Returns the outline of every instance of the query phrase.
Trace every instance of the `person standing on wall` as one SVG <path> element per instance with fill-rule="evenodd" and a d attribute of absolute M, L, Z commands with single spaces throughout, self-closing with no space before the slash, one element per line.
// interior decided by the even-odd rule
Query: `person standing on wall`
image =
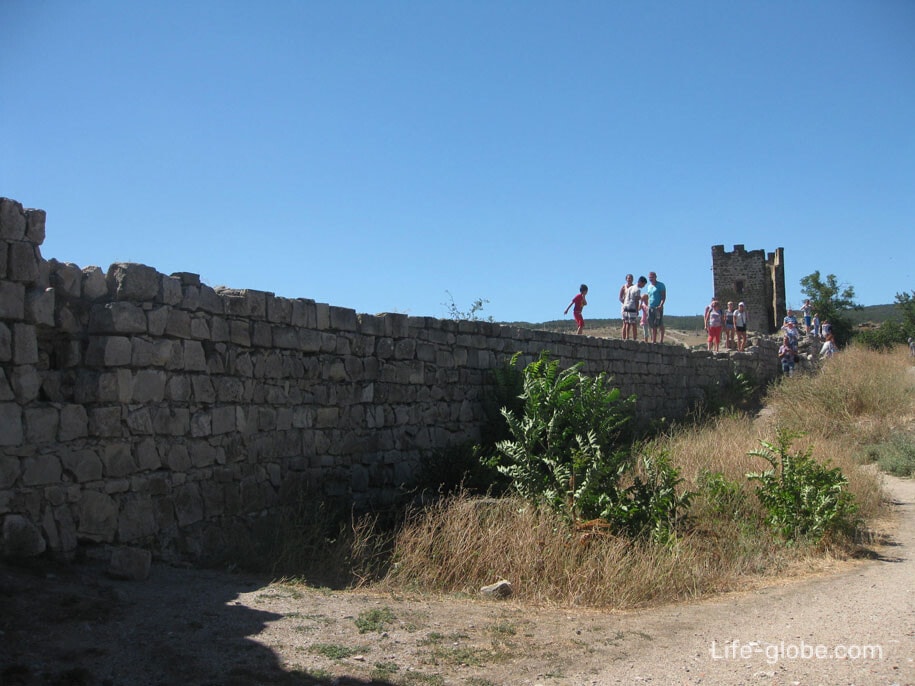
<path fill-rule="evenodd" d="M 734 324 L 738 352 L 744 352 L 746 347 L 747 339 L 748 316 L 745 303 L 739 301 L 738 307 L 734 314 Z"/>
<path fill-rule="evenodd" d="M 586 296 L 588 292 L 588 288 L 586 284 L 581 284 L 579 293 L 574 297 L 566 308 L 563 314 L 568 314 L 569 309 L 573 307 L 573 316 L 577 325 L 577 334 L 582 334 L 584 327 L 584 321 L 582 311 L 583 307 L 587 305 Z"/>
<path fill-rule="evenodd" d="M 811 336 L 812 332 L 811 326 L 812 322 L 812 306 L 810 300 L 806 299 L 801 309 L 804 322 L 804 332 L 805 336 Z"/>
<path fill-rule="evenodd" d="M 626 294 L 629 288 L 633 286 L 633 282 L 634 278 L 633 274 L 627 274 L 625 277 L 625 283 L 621 286 L 619 294 L 619 300 L 621 304 L 621 317 L 622 321 L 621 338 L 626 341 L 628 328 L 625 313 L 625 304 Z"/>
<path fill-rule="evenodd" d="M 663 321 L 663 310 L 666 300 L 666 286 L 661 282 L 657 280 L 657 274 L 652 270 L 647 278 L 650 283 L 646 291 L 648 296 L 649 312 L 649 325 L 651 332 L 652 343 L 664 342 L 665 329 Z"/>
<path fill-rule="evenodd" d="M 704 315 L 704 324 L 707 335 L 707 350 L 718 352 L 720 348 L 723 320 L 723 314 L 720 308 L 719 301 L 713 297 L 710 304 L 706 307 Z"/>
<path fill-rule="evenodd" d="M 636 285 L 630 285 L 627 289 L 625 293 L 622 312 L 623 320 L 623 340 L 630 339 L 634 341 L 638 340 L 639 308 L 641 301 L 641 289 L 646 285 L 647 281 L 644 276 L 640 276 Z"/>
<path fill-rule="evenodd" d="M 727 308 L 724 314 L 724 329 L 726 341 L 726 351 L 736 347 L 735 342 L 735 338 L 734 315 L 735 317 L 734 303 L 730 300 L 727 304 Z"/>

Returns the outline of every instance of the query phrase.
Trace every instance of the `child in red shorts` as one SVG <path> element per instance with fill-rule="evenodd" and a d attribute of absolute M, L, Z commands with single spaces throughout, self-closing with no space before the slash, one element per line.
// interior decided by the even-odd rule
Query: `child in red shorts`
<path fill-rule="evenodd" d="M 588 290 L 587 285 L 581 284 L 579 294 L 576 295 L 565 309 L 564 314 L 567 314 L 570 308 L 573 308 L 573 315 L 578 327 L 577 334 L 581 334 L 584 327 L 584 320 L 582 314 L 582 309 L 587 303 L 586 297 Z"/>

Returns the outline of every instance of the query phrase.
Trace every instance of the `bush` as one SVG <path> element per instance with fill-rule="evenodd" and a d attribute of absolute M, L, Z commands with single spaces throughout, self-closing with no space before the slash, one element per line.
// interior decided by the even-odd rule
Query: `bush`
<path fill-rule="evenodd" d="M 867 454 L 871 461 L 876 462 L 878 467 L 883 471 L 899 477 L 909 477 L 915 475 L 915 441 L 911 436 L 901 433 L 894 433 L 886 442 L 867 448 Z"/>
<path fill-rule="evenodd" d="M 772 530 L 787 541 L 806 539 L 817 542 L 827 534 L 839 532 L 849 533 L 855 526 L 854 516 L 858 509 L 846 487 L 849 483 L 839 468 L 828 468 L 811 459 L 812 445 L 803 452 L 790 453 L 791 441 L 798 435 L 779 429 L 776 444 L 760 440 L 762 448 L 749 452 L 754 456 L 763 458 L 770 464 L 770 468 L 762 472 L 747 473 L 747 479 L 760 482 L 756 492 L 767 513 L 766 521 Z"/>

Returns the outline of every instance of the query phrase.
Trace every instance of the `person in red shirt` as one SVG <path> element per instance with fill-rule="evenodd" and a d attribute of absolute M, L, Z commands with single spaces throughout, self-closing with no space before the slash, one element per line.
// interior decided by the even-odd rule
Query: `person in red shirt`
<path fill-rule="evenodd" d="M 578 326 L 577 330 L 577 334 L 582 334 L 584 327 L 584 320 L 582 314 L 582 309 L 587 303 L 586 297 L 588 290 L 587 285 L 583 284 L 580 287 L 580 291 L 572 300 L 566 308 L 563 314 L 567 314 L 570 308 L 572 308 L 574 318 Z"/>

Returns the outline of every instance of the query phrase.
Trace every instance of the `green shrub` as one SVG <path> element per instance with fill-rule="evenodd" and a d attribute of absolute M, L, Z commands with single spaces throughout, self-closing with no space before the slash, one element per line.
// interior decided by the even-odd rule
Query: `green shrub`
<path fill-rule="evenodd" d="M 710 511 L 714 514 L 732 521 L 736 521 L 746 517 L 749 509 L 743 488 L 740 483 L 727 478 L 722 472 L 704 470 L 698 476 L 697 483 L 709 506 Z"/>
<path fill-rule="evenodd" d="M 747 473 L 747 479 L 758 482 L 757 495 L 767 513 L 766 521 L 772 530 L 787 541 L 805 539 L 816 542 L 829 533 L 850 531 L 856 524 L 853 518 L 858 509 L 847 489 L 848 482 L 839 468 L 828 468 L 811 459 L 812 445 L 803 452 L 790 453 L 791 441 L 799 435 L 779 428 L 775 444 L 760 440 L 761 448 L 750 452 L 749 455 L 762 458 L 769 463 L 770 468 L 762 472 Z"/>
<path fill-rule="evenodd" d="M 879 469 L 890 474 L 901 477 L 909 477 L 915 475 L 915 439 L 906 434 L 893 433 L 886 442 L 867 448 L 867 454 L 870 460 L 876 462 Z"/>

